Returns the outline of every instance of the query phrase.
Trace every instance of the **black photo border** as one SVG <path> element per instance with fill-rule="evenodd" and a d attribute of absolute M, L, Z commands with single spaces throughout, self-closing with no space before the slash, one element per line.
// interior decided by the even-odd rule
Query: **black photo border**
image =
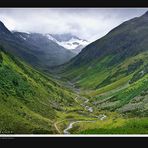
<path fill-rule="evenodd" d="M 110 147 L 115 147 L 120 148 L 121 146 L 126 147 L 147 147 L 148 143 L 148 138 L 146 137 L 94 137 L 34 137 L 32 134 L 32 137 L 4 137 L 0 137 L 0 145 L 6 146 L 8 145 L 12 147 L 19 145 L 19 147 L 25 146 L 39 146 L 44 147 L 46 146 L 52 148 L 60 147 L 67 148 L 76 147 L 74 148 L 81 147 L 90 147 L 88 148 L 95 147 L 99 148 Z M 116 7 L 121 7 L 125 8 L 126 7 L 148 7 L 148 0 L 0 0 L 0 7 L 57 7 L 87 7 Z"/>

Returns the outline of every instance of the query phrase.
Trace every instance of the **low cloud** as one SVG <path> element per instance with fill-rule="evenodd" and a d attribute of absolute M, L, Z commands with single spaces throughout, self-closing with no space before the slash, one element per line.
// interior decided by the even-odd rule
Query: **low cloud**
<path fill-rule="evenodd" d="M 145 8 L 0 8 L 0 19 L 10 30 L 14 30 L 27 32 L 48 33 L 71 33 L 85 39 L 91 40 L 92 41 L 97 39 L 103 36 L 107 33 L 112 29 L 120 24 L 125 21 L 130 19 L 134 17 L 137 17 L 141 15 L 147 11 L 147 9 Z"/>

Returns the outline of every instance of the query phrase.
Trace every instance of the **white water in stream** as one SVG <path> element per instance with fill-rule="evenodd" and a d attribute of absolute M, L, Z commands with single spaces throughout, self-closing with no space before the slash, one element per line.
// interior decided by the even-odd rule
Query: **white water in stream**
<path fill-rule="evenodd" d="M 63 131 L 64 133 L 65 134 L 70 134 L 69 130 L 72 129 L 74 124 L 82 122 L 96 122 L 98 120 L 95 120 L 91 121 L 75 121 L 71 122 L 67 128 L 63 130 L 65 131 Z M 100 116 L 95 116 L 100 120 L 104 120 L 107 116 L 103 114 L 98 115 Z"/>
<path fill-rule="evenodd" d="M 91 121 L 74 121 L 70 123 L 66 129 L 64 129 L 63 133 L 66 134 L 70 134 L 69 130 L 72 129 L 74 124 L 82 122 L 95 122 L 98 120 L 95 120 Z M 85 100 L 83 104 L 81 104 L 85 109 L 92 113 L 93 111 L 93 107 L 92 107 L 85 105 L 85 104 L 89 102 L 89 99 L 85 98 Z M 103 114 L 101 114 L 95 117 L 98 118 L 100 120 L 104 120 L 107 116 Z M 77 98 L 76 97 L 76 99 L 77 99 Z"/>
<path fill-rule="evenodd" d="M 70 132 L 68 130 L 72 129 L 74 124 L 82 122 L 96 122 L 94 121 L 73 121 L 75 122 L 71 122 L 68 127 L 64 130 L 64 134 L 70 134 Z"/>

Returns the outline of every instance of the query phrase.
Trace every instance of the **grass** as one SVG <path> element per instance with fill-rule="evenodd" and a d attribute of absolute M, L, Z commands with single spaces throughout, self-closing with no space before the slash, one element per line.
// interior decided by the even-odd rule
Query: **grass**
<path fill-rule="evenodd" d="M 133 75 L 144 67 L 144 65 L 147 65 L 148 63 L 147 61 L 148 55 L 147 51 L 141 53 L 136 55 L 135 56 L 126 58 L 124 61 L 121 62 L 117 62 L 116 60 L 116 64 L 113 65 L 109 65 L 110 62 L 116 58 L 112 55 L 109 55 L 102 58 L 93 60 L 88 63 L 85 64 L 80 66 L 81 67 L 75 66 L 71 67 L 60 74 L 64 81 L 67 80 L 68 80 L 74 83 L 76 87 L 86 90 L 97 90 L 108 85 L 112 85 L 110 84 L 114 83 L 118 85 L 123 85 L 131 79 Z M 117 87 L 113 84 L 114 85 L 113 88 Z M 123 80 L 123 84 L 122 82 Z"/>
<path fill-rule="evenodd" d="M 127 84 L 129 79 L 131 78 L 131 75 L 130 75 L 126 77 L 124 77 L 120 79 L 115 82 L 114 82 L 109 85 L 103 87 L 97 90 L 92 92 L 93 93 L 88 94 L 91 96 L 94 96 L 105 93 L 109 91 L 113 90 L 119 87 L 123 86 Z"/>
<path fill-rule="evenodd" d="M 79 134 L 147 134 L 148 132 L 148 118 L 135 118 L 131 119 L 122 119 L 122 120 L 120 119 L 116 120 L 116 123 L 112 123 L 112 124 L 108 126 L 104 125 L 100 127 L 96 128 L 97 127 L 93 128 L 92 128 L 80 131 Z"/>
<path fill-rule="evenodd" d="M 84 102 L 82 95 L 77 102 L 75 99 L 77 96 L 72 90 L 61 85 L 61 81 L 55 80 L 48 75 L 40 72 L 22 62 L 5 52 L 1 51 L 0 54 L 0 106 L 0 133 L 31 134 L 31 133 L 38 134 L 56 134 L 57 132 L 54 126 L 55 122 L 59 122 L 57 126 L 62 131 L 68 126 L 71 121 L 82 121 L 95 120 L 95 122 L 83 122 L 75 124 L 70 133 L 85 134 L 106 134 L 143 133 L 141 134 L 148 133 L 146 113 L 143 115 L 143 111 L 147 112 L 147 110 L 143 110 L 137 113 L 137 112 L 133 110 L 129 113 L 122 113 L 117 110 L 132 101 L 134 98 L 142 95 L 145 96 L 148 89 L 148 77 L 147 73 L 141 77 L 136 78 L 136 80 L 129 84 L 128 82 L 132 79 L 135 74 L 143 70 L 143 63 L 141 66 L 138 59 L 142 58 L 144 59 L 144 55 L 134 57 L 133 60 L 129 59 L 121 64 L 113 67 L 106 67 L 107 63 L 114 57 L 109 56 L 101 60 L 101 62 L 93 61 L 89 66 L 87 65 L 81 68 L 77 71 L 74 69 L 62 75 L 65 77 L 69 75 L 68 79 L 80 75 L 74 81 L 76 86 L 85 89 L 79 93 L 89 98 L 91 100 L 86 104 L 89 106 L 93 106 L 94 112 L 90 113 L 83 108 L 80 104 Z M 93 116 L 103 114 L 108 115 L 106 119 L 102 121 Z M 98 104 L 94 105 L 94 101 L 103 101 Z M 144 65 L 148 63 L 144 60 Z"/>
<path fill-rule="evenodd" d="M 17 133 L 53 133 L 54 131 L 52 125 L 57 116 L 56 111 L 60 110 L 61 112 L 65 110 L 65 106 L 75 105 L 75 102 L 72 101 L 75 96 L 75 94 L 71 91 L 65 88 L 47 76 L 35 70 L 31 67 L 13 57 L 7 53 L 1 51 L 0 54 L 1 61 L 0 70 L 0 109 L 1 107 L 0 114 L 0 129 L 1 133 L 8 133 L 6 132 Z"/>

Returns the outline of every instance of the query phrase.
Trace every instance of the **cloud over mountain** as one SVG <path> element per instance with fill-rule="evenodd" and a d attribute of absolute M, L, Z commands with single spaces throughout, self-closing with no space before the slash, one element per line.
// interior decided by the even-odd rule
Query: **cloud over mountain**
<path fill-rule="evenodd" d="M 122 23 L 122 22 L 134 17 L 139 16 L 144 13 L 147 9 L 145 8 L 0 8 L 0 20 L 3 21 L 6 26 L 11 30 L 26 31 L 42 33 L 52 33 L 56 34 L 63 33 L 71 33 L 82 38 L 85 38 L 91 41 L 95 40 L 103 36 L 107 33 L 113 28 L 117 26 Z"/>

